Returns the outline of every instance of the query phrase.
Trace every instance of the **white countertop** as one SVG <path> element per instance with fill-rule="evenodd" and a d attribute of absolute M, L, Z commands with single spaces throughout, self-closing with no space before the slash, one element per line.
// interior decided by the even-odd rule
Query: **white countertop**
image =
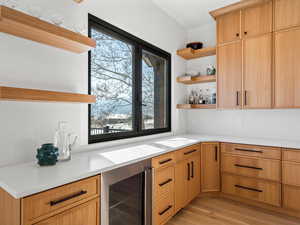
<path fill-rule="evenodd" d="M 98 174 L 117 168 L 150 158 L 194 144 L 202 142 L 214 141 L 269 146 L 288 148 L 296 148 L 300 149 L 300 142 L 294 141 L 263 139 L 258 139 L 235 137 L 209 136 L 202 135 L 183 135 L 179 136 L 173 136 L 156 139 L 150 139 L 149 141 L 137 142 L 133 144 L 129 144 L 116 147 L 78 153 L 73 154 L 71 161 L 58 163 L 54 166 L 44 167 L 39 167 L 35 162 L 22 164 L 0 168 L 0 187 L 16 198 L 21 198 L 43 191 Z"/>

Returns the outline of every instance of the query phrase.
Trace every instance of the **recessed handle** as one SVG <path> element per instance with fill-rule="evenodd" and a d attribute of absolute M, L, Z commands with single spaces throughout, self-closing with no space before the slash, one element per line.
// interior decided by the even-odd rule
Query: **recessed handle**
<path fill-rule="evenodd" d="M 215 161 L 218 161 L 218 146 L 215 146 Z"/>
<path fill-rule="evenodd" d="M 171 209 L 172 207 L 172 205 L 169 205 L 167 208 L 160 212 L 159 213 L 160 217 L 161 216 Z"/>
<path fill-rule="evenodd" d="M 249 104 L 247 102 L 247 91 L 245 89 L 244 94 L 244 105 L 245 105 Z"/>
<path fill-rule="evenodd" d="M 263 170 L 263 168 L 256 167 L 248 166 L 237 164 L 235 164 L 236 167 L 245 168 L 259 170 Z"/>
<path fill-rule="evenodd" d="M 242 189 L 248 190 L 256 192 L 263 192 L 263 191 L 258 189 L 247 187 L 240 185 L 235 185 L 235 187 Z"/>
<path fill-rule="evenodd" d="M 166 180 L 166 181 L 159 184 L 160 187 L 161 185 L 161 187 L 171 182 L 172 180 L 173 179 L 170 179 Z"/>
<path fill-rule="evenodd" d="M 61 199 L 53 201 L 50 201 L 50 206 L 53 206 L 61 203 L 74 198 L 78 197 L 82 195 L 87 194 L 87 191 L 81 190 L 80 192 L 76 193 Z"/>
<path fill-rule="evenodd" d="M 168 159 L 160 161 L 159 162 L 160 165 L 164 164 L 168 162 L 172 161 L 172 158 L 168 158 Z"/>
<path fill-rule="evenodd" d="M 259 150 L 248 149 L 236 148 L 234 149 L 237 151 L 243 151 L 248 152 L 259 153 L 263 153 L 263 151 Z"/>
<path fill-rule="evenodd" d="M 198 151 L 195 149 L 184 153 L 184 155 L 188 155 L 192 153 Z"/>

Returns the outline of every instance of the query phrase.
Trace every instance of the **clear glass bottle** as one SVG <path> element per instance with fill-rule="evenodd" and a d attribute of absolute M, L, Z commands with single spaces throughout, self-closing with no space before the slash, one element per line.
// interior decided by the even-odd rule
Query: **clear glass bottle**
<path fill-rule="evenodd" d="M 68 133 L 67 131 L 68 123 L 64 121 L 60 121 L 58 125 L 58 128 L 55 133 L 54 140 L 54 146 L 58 148 L 59 152 L 58 160 L 60 161 L 64 161 L 69 159 L 70 157 L 70 153 L 68 147 Z"/>

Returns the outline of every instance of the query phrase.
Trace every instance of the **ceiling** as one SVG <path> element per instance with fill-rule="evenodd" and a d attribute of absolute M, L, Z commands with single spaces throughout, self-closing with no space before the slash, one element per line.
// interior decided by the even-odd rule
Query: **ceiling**
<path fill-rule="evenodd" d="M 226 5 L 234 3 L 240 0 L 151 0 L 168 15 L 174 19 L 182 26 L 186 29 L 190 29 L 204 25 L 208 23 L 213 20 L 209 14 L 209 11 L 226 6 Z"/>

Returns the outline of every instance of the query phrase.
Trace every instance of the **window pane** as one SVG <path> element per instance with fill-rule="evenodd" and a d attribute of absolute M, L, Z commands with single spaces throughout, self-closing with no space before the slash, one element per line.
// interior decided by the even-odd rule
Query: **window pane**
<path fill-rule="evenodd" d="M 166 89 L 167 85 L 166 81 L 167 67 L 167 61 L 159 56 L 153 54 L 143 50 L 142 57 L 142 127 L 144 130 L 148 129 L 152 129 L 163 128 L 167 127 L 166 114 Z"/>
<path fill-rule="evenodd" d="M 97 96 L 97 102 L 91 105 L 91 126 L 90 134 L 95 135 L 111 133 L 116 133 L 132 131 L 133 127 L 132 86 L 133 64 L 133 46 L 125 42 L 103 33 L 96 29 L 91 29 L 91 37 L 96 40 L 97 46 L 91 52 L 91 94 Z"/>

